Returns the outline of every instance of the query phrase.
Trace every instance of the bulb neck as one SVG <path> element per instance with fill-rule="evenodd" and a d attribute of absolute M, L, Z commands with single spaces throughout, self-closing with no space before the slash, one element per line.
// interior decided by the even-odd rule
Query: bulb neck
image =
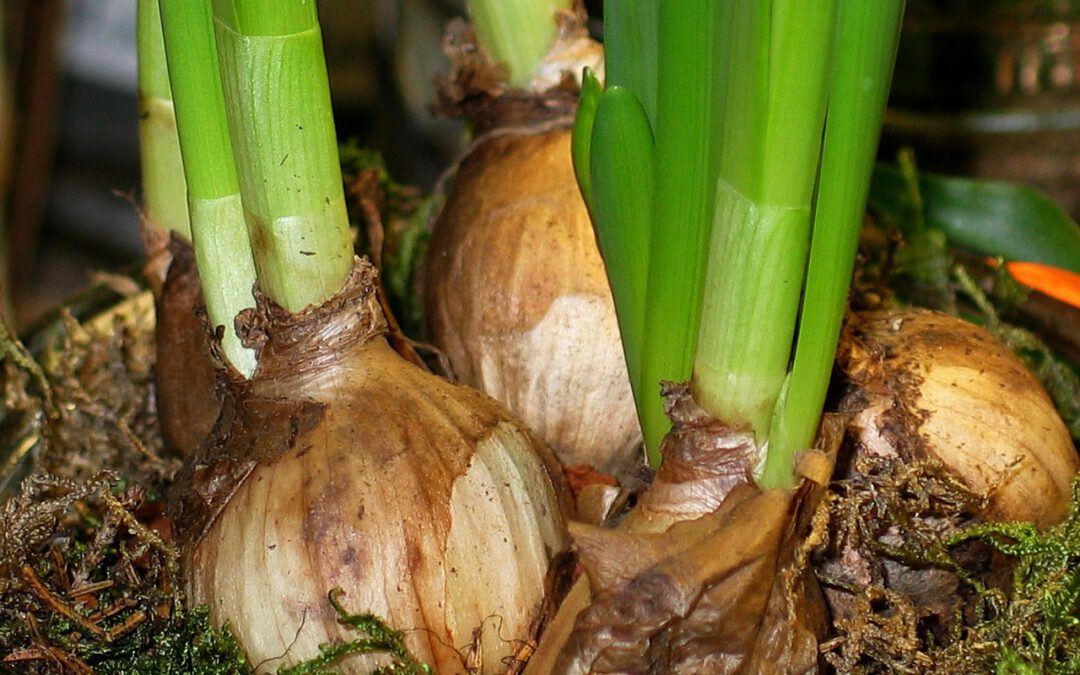
<path fill-rule="evenodd" d="M 257 292 L 255 309 L 240 316 L 240 333 L 245 346 L 256 349 L 258 361 L 251 383 L 256 392 L 269 383 L 280 393 L 283 386 L 298 386 L 297 394 L 303 395 L 304 382 L 319 378 L 349 362 L 360 351 L 387 332 L 387 322 L 377 296 L 377 270 L 367 259 L 356 258 L 352 269 L 341 289 L 325 303 L 293 313 Z"/>
<path fill-rule="evenodd" d="M 560 12 L 558 18 L 559 27 L 556 39 L 544 60 L 537 68 L 532 81 L 524 88 L 513 87 L 505 81 L 504 73 L 476 43 L 476 37 L 469 24 L 462 22 L 452 23 L 445 47 L 451 64 L 449 72 L 438 79 L 435 112 L 443 116 L 467 119 L 474 139 L 504 129 L 526 129 L 533 126 L 572 126 L 580 90 L 580 78 L 585 66 L 603 72 L 603 47 L 589 37 L 585 21 L 587 17 L 581 12 Z"/>

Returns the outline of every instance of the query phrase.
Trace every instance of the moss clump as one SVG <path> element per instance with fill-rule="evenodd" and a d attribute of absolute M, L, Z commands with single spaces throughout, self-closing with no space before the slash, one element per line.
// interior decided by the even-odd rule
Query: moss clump
<path fill-rule="evenodd" d="M 842 673 L 1080 673 L 1080 478 L 1074 481 L 1070 511 L 1064 522 L 1042 534 L 1031 523 L 983 523 L 971 517 L 980 510 L 980 500 L 930 462 L 907 463 L 877 458 L 858 460 L 851 477 L 837 483 L 825 506 L 829 516 L 829 542 L 819 551 L 816 570 L 832 609 L 834 634 L 822 644 L 825 660 Z"/>
<path fill-rule="evenodd" d="M 374 673 L 378 675 L 416 675 L 429 674 L 433 672 L 429 666 L 419 663 L 405 648 L 403 634 L 390 628 L 378 617 L 369 613 L 352 614 L 348 612 L 340 602 L 341 589 L 333 589 L 328 596 L 328 600 L 338 615 L 338 622 L 362 634 L 355 640 L 320 646 L 320 656 L 294 666 L 278 669 L 278 675 L 319 675 L 330 672 L 327 667 L 352 655 L 372 653 L 386 653 L 391 659 L 389 663 L 376 669 Z"/>
<path fill-rule="evenodd" d="M 978 551 L 963 551 L 963 563 L 949 547 L 947 538 L 983 506 L 981 501 L 934 462 L 906 462 L 860 455 L 846 474 L 848 478 L 835 482 L 825 503 L 829 522 L 827 543 L 817 552 L 816 571 L 832 611 L 835 634 L 822 645 L 825 659 L 841 673 L 894 673 L 925 672 L 935 661 L 935 648 L 956 640 L 963 623 L 962 617 L 977 609 L 971 589 L 985 590 L 986 584 L 966 567 L 981 567 L 983 560 Z"/>
<path fill-rule="evenodd" d="M 219 630 L 211 624 L 207 607 L 185 608 L 180 590 L 178 552 L 170 538 L 171 528 L 159 501 L 138 485 L 117 480 L 114 474 L 102 474 L 87 482 L 36 473 L 25 482 L 21 494 L 7 502 L 0 513 L 4 526 L 0 531 L 0 673 L 94 673 L 124 675 L 245 675 L 254 671 L 228 627 Z M 323 646 L 319 657 L 278 671 L 288 675 L 328 674 L 330 666 L 356 653 L 386 652 L 390 659 L 377 673 L 411 675 L 432 672 L 407 653 L 402 635 L 371 614 L 349 614 L 339 602 L 339 590 L 328 596 L 342 623 L 361 633 L 356 640 Z"/>
<path fill-rule="evenodd" d="M 240 648 L 229 633 L 212 628 L 205 610 L 184 610 L 179 591 L 178 552 L 169 539 L 170 529 L 159 500 L 138 485 L 117 480 L 114 474 L 102 473 L 87 482 L 39 474 L 27 478 L 20 495 L 7 501 L 0 516 L 5 526 L 0 531 L 0 672 L 39 673 L 173 673 L 218 674 L 250 672 Z"/>
<path fill-rule="evenodd" d="M 997 672 L 1020 673 L 1072 674 L 1080 671 L 1080 478 L 1074 480 L 1069 513 L 1063 522 L 1045 533 L 1041 533 L 1029 523 L 981 523 L 964 529 L 950 538 L 948 544 L 954 547 L 973 540 L 984 542 L 1015 561 L 1008 601 L 998 612 L 972 627 L 965 639 L 970 644 L 997 644 L 999 648 L 996 653 L 988 654 L 984 664 Z M 950 662 L 953 650 L 962 659 L 965 650 L 960 646 L 943 654 L 943 663 Z"/>

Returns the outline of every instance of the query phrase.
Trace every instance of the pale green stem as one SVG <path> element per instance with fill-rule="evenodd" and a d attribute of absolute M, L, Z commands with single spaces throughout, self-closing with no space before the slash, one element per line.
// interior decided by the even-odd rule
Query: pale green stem
<path fill-rule="evenodd" d="M 324 302 L 339 291 L 352 266 L 353 257 L 321 34 L 312 0 L 214 0 L 217 40 L 233 148 L 260 290 L 292 313 Z"/>
<path fill-rule="evenodd" d="M 190 239 L 189 217 L 183 169 L 163 43 L 161 21 L 157 0 L 139 0 L 137 7 L 138 104 L 143 201 L 146 214 L 150 221 Z"/>
<path fill-rule="evenodd" d="M 788 369 L 808 247 L 809 209 L 757 204 L 722 181 L 717 188 L 716 211 L 705 283 L 705 306 L 698 339 L 692 386 L 696 402 L 715 417 L 732 426 L 753 430 L 763 444 L 775 402 Z"/>
<path fill-rule="evenodd" d="M 467 5 L 471 20 L 479 42 L 495 62 L 501 64 L 506 68 L 507 82 L 513 86 L 523 88 L 527 86 L 536 67 L 541 63 L 553 44 L 557 33 L 556 12 L 571 8 L 571 0 L 468 0 Z"/>
<path fill-rule="evenodd" d="M 727 8 L 731 35 L 725 34 L 728 51 L 725 57 L 731 73 L 722 94 L 721 157 L 703 310 L 692 383 L 696 400 L 713 415 L 731 425 L 751 429 L 762 447 L 767 443 L 773 408 L 788 372 L 810 238 L 810 216 L 826 109 L 836 15 L 835 0 L 742 0 Z"/>
<path fill-rule="evenodd" d="M 160 0 L 166 50 L 176 109 L 176 117 L 187 185 L 194 248 L 208 316 L 213 326 L 223 326 L 222 347 L 227 359 L 242 375 L 251 376 L 256 366 L 255 351 L 243 347 L 235 327 L 235 318 L 243 310 L 254 306 L 255 270 L 230 142 L 209 0 Z"/>

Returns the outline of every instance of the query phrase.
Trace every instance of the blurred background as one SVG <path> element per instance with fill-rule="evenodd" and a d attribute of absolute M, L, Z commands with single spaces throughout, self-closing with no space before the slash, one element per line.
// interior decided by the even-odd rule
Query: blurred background
<path fill-rule="evenodd" d="M 94 272 L 136 264 L 142 253 L 136 210 L 139 180 L 136 102 L 135 0 L 1 0 L 5 65 L 0 72 L 0 202 L 10 283 L 4 290 L 5 313 L 19 329 L 90 282 Z M 904 144 L 914 145 L 921 169 L 1012 179 L 1043 187 L 1076 215 L 1080 208 L 1080 0 L 910 0 L 881 156 L 888 159 Z M 431 115 L 432 78 L 445 69 L 440 39 L 447 20 L 462 13 L 462 0 L 319 0 L 340 137 L 380 150 L 395 178 L 428 189 L 456 154 L 465 136 L 459 123 Z M 599 19 L 601 2 L 591 2 L 590 14 Z"/>

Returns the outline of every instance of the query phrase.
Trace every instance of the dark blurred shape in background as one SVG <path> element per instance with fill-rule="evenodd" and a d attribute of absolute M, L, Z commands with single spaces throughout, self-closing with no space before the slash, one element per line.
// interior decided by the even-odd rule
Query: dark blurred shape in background
<path fill-rule="evenodd" d="M 1047 192 L 1075 216 L 1080 216 L 1080 0 L 909 0 L 883 137 L 882 156 L 891 160 L 901 145 L 913 145 L 918 163 L 925 170 L 1009 180 L 1030 184 Z"/>

